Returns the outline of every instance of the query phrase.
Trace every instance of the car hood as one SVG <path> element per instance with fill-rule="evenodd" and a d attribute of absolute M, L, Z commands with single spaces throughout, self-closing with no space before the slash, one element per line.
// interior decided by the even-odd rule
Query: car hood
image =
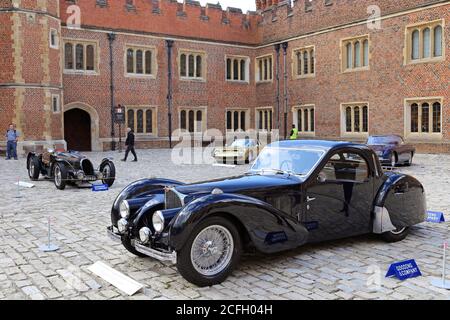
<path fill-rule="evenodd" d="M 383 144 L 379 144 L 377 145 L 368 145 L 372 150 L 377 151 L 382 151 L 389 150 L 393 148 L 393 146 Z"/>
<path fill-rule="evenodd" d="M 74 162 L 77 161 L 81 161 L 81 160 L 86 158 L 86 157 L 76 152 L 58 152 L 60 153 L 56 153 L 56 157 L 60 159 L 64 159 L 68 161 Z"/>
<path fill-rule="evenodd" d="M 215 189 L 219 189 L 226 193 L 234 193 L 249 194 L 253 191 L 265 190 L 264 192 L 269 193 L 278 189 L 296 185 L 303 182 L 303 180 L 297 176 L 279 175 L 260 175 L 249 174 L 245 175 L 209 181 L 202 182 L 180 186 L 174 188 L 179 192 L 185 195 L 194 195 L 211 193 Z"/>
<path fill-rule="evenodd" d="M 220 147 L 215 149 L 216 151 L 225 152 L 232 152 L 239 151 L 247 149 L 246 147 Z"/>

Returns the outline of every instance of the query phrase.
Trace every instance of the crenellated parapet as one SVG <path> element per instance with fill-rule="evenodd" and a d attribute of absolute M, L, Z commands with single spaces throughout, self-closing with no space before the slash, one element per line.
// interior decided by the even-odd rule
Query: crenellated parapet
<path fill-rule="evenodd" d="M 261 16 L 261 25 L 264 43 L 286 39 L 290 37 L 306 34 L 336 26 L 343 25 L 355 22 L 373 19 L 378 17 L 418 8 L 431 4 L 445 2 L 442 0 L 400 0 L 398 1 L 386 0 L 286 0 L 282 1 L 266 0 L 256 0 L 256 4 Z"/>
<path fill-rule="evenodd" d="M 261 40 L 259 26 L 261 15 L 256 12 L 243 13 L 241 9 L 228 7 L 224 9 L 218 4 L 209 4 L 202 6 L 199 1 L 187 0 L 180 2 L 173 0 L 61 0 L 60 3 L 63 26 L 69 15 L 67 11 L 69 6 L 75 5 L 80 8 L 81 27 L 134 31 L 156 34 L 185 37 L 200 39 L 251 44 L 258 44 Z"/>

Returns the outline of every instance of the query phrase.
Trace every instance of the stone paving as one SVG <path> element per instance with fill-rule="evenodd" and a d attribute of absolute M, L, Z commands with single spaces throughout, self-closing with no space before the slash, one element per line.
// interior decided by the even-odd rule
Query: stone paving
<path fill-rule="evenodd" d="M 437 277 L 441 275 L 442 241 L 449 238 L 449 225 L 425 223 L 413 228 L 408 238 L 400 243 L 388 244 L 371 235 L 307 246 L 286 253 L 269 256 L 253 255 L 244 257 L 240 265 L 225 283 L 209 288 L 197 288 L 186 281 L 178 274 L 176 267 L 147 258 L 138 258 L 129 253 L 120 245 L 114 243 L 106 236 L 105 229 L 110 223 L 110 208 L 117 194 L 129 183 L 139 178 L 155 176 L 175 179 L 187 182 L 239 174 L 247 170 L 249 166 L 239 166 L 235 168 L 215 167 L 208 165 L 173 165 L 169 150 L 139 150 L 140 163 L 122 163 L 118 153 L 87 153 L 96 166 L 104 156 L 115 157 L 118 179 L 110 191 L 94 193 L 89 189 L 80 189 L 69 187 L 64 191 L 57 191 L 52 182 L 40 180 L 33 189 L 20 189 L 20 193 L 14 184 L 16 180 L 28 181 L 24 158 L 18 161 L 0 161 L 0 299 L 238 299 L 450 299 L 450 292 L 430 286 L 430 277 Z M 446 211 L 446 219 L 450 219 L 449 181 L 450 177 L 450 155 L 418 155 L 412 168 L 398 168 L 417 177 L 426 187 L 429 210 Z M 145 290 L 130 298 L 86 269 L 97 261 L 102 261 L 145 285 Z M 384 277 L 390 263 L 415 258 L 424 276 L 402 282 Z M 47 241 L 47 220 L 51 217 L 53 230 L 52 241 L 60 247 L 59 251 L 52 253 L 43 253 L 37 248 Z M 18 194 L 23 197 L 15 199 Z"/>

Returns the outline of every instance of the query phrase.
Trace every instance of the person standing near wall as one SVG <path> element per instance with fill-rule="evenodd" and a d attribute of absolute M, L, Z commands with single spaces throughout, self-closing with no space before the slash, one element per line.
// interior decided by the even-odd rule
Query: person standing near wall
<path fill-rule="evenodd" d="M 121 161 L 127 161 L 130 150 L 134 157 L 134 158 L 133 162 L 137 162 L 137 156 L 134 148 L 135 142 L 135 136 L 131 128 L 127 128 L 127 137 L 125 143 L 125 144 L 127 147 L 125 155 L 125 158 Z"/>
<path fill-rule="evenodd" d="M 10 160 L 12 156 L 15 160 L 18 160 L 17 153 L 17 143 L 19 138 L 19 134 L 15 128 L 14 124 L 10 124 L 5 136 L 7 140 L 7 155 L 6 160 Z"/>
<path fill-rule="evenodd" d="M 296 124 L 294 124 L 290 134 L 290 139 L 293 140 L 297 140 L 298 138 L 298 132 L 299 132 L 295 125 Z"/>

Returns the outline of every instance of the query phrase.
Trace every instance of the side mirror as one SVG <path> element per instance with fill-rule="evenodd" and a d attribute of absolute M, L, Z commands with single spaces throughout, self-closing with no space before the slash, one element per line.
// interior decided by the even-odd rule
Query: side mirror
<path fill-rule="evenodd" d="M 321 183 L 323 183 L 327 181 L 326 174 L 322 172 L 320 172 L 317 177 L 317 181 Z"/>

